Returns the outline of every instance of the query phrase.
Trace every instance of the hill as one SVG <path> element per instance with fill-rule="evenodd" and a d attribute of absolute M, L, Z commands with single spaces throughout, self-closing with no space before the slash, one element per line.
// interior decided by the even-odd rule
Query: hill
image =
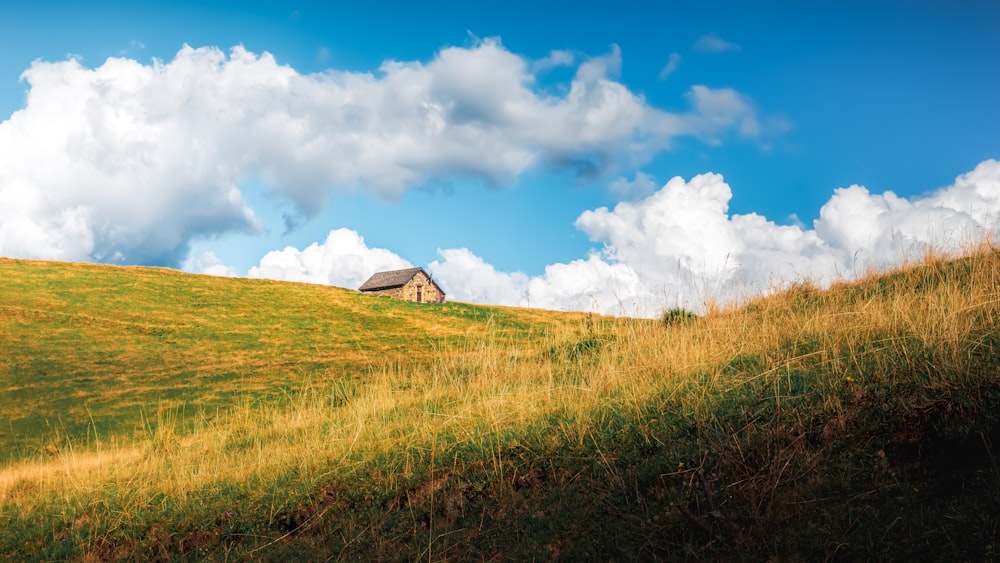
<path fill-rule="evenodd" d="M 0 411 L 5 413 L 0 491 L 0 551 L 15 559 L 566 559 L 991 559 L 1000 536 L 1000 471 L 997 464 L 1000 346 L 1000 255 L 986 247 L 960 260 L 930 259 L 908 268 L 822 291 L 805 283 L 738 308 L 696 316 L 673 314 L 658 322 L 455 304 L 422 306 L 312 285 L 193 276 L 165 270 L 0 260 Z"/>
<path fill-rule="evenodd" d="M 527 341 L 581 316 L 505 308 L 485 308 L 456 303 L 430 307 L 405 302 L 369 298 L 343 288 L 191 275 L 172 270 L 0 259 L 0 381 L 5 391 L 3 410 L 9 421 L 0 428 L 1 460 L 22 456 L 45 446 L 54 433 L 76 440 L 131 432 L 146 417 L 195 404 L 203 412 L 241 401 L 278 396 L 331 379 L 364 377 L 372 366 L 395 363 L 426 365 L 457 340 L 472 342 L 489 332 Z"/>

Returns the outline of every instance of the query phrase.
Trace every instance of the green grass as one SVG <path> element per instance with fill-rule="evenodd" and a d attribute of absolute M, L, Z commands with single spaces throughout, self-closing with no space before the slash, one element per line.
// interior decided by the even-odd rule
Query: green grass
<path fill-rule="evenodd" d="M 274 397 L 334 378 L 363 376 L 370 366 L 384 361 L 427 362 L 453 341 L 479 337 L 488 329 L 528 340 L 565 322 L 569 315 L 540 322 L 537 315 L 502 309 L 488 309 L 457 303 L 429 306 L 365 297 L 343 289 L 307 285 L 195 277 L 168 270 L 0 260 L 0 385 L 4 386 L 3 411 L 6 419 L 0 429 L 0 462 L 36 452 L 53 439 L 77 439 L 128 433 L 142 418 L 183 405 L 208 412 L 246 397 Z"/>
<path fill-rule="evenodd" d="M 14 559 L 260 559 L 428 560 L 931 559 L 990 560 L 1000 537 L 1000 472 L 995 449 L 1000 442 L 1000 256 L 985 247 L 959 260 L 934 260 L 822 291 L 805 283 L 748 304 L 695 317 L 681 310 L 650 321 L 455 304 L 417 305 L 311 285 L 201 277 L 160 270 L 0 260 L 0 412 L 5 413 L 0 490 L 0 552 Z"/>

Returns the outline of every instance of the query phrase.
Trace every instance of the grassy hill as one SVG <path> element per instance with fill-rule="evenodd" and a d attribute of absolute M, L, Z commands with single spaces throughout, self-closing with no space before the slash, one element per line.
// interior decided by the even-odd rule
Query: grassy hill
<path fill-rule="evenodd" d="M 0 383 L 5 387 L 4 412 L 9 419 L 0 429 L 0 443 L 6 444 L 0 460 L 21 457 L 46 445 L 58 433 L 74 440 L 143 431 L 144 419 L 175 409 L 193 407 L 206 412 L 242 401 L 275 397 L 332 380 L 366 377 L 371 367 L 403 362 L 411 366 L 426 365 L 460 342 L 475 341 L 488 332 L 530 342 L 545 332 L 581 316 L 497 308 L 488 309 L 453 303 L 435 307 L 361 296 L 353 291 L 322 286 L 188 275 L 172 270 L 0 259 Z"/>
<path fill-rule="evenodd" d="M 156 269 L 0 260 L 0 553 L 14 559 L 425 559 L 936 559 L 992 559 L 1000 543 L 1000 475 L 995 447 L 1000 446 L 1000 255 L 986 248 L 958 260 L 936 260 L 822 291 L 805 283 L 737 309 L 667 317 L 661 322 L 458 304 L 416 305 L 323 286 L 197 276 Z"/>

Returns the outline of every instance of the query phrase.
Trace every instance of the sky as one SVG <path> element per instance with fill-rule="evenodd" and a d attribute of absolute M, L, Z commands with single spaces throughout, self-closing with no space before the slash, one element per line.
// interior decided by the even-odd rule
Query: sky
<path fill-rule="evenodd" d="M 356 288 L 375 271 L 421 265 L 430 272 L 453 300 L 651 317 L 675 305 L 699 311 L 709 303 L 739 301 L 807 278 L 822 285 L 921 257 L 928 248 L 949 252 L 993 234 L 1000 223 L 1000 4 L 993 2 L 522 2 L 482 3 L 456 2 L 68 2 L 12 0 L 0 5 L 0 256 L 170 267 L 197 273 L 273 278 Z"/>

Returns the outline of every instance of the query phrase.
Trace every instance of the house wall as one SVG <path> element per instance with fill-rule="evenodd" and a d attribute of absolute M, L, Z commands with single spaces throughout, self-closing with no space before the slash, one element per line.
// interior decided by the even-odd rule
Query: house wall
<path fill-rule="evenodd" d="M 444 302 L 445 296 L 438 286 L 427 276 L 422 272 L 418 272 L 401 290 L 397 297 L 410 301 L 416 301 L 417 293 L 417 286 L 421 287 L 421 301 L 427 303 L 439 303 Z"/>

